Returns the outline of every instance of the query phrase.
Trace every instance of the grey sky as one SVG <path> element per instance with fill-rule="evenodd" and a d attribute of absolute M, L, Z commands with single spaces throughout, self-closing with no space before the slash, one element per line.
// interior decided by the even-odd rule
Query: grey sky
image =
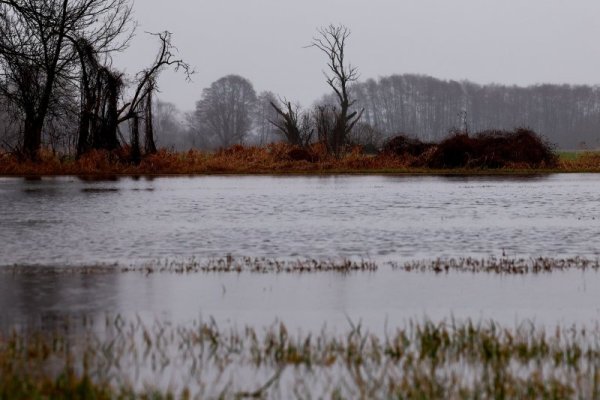
<path fill-rule="evenodd" d="M 600 82 L 600 1 L 596 0 L 136 0 L 135 15 L 140 24 L 137 36 L 127 53 L 118 57 L 115 66 L 133 72 L 153 60 L 157 44 L 144 31 L 170 30 L 183 58 L 195 66 L 197 73 L 189 85 L 180 74 L 165 73 L 160 80 L 161 98 L 175 103 L 182 109 L 192 109 L 203 88 L 222 76 L 233 73 L 245 76 L 253 82 L 257 91 L 270 90 L 307 105 L 328 91 L 322 75 L 325 60 L 317 50 L 304 48 L 310 41 L 317 27 L 334 23 L 344 23 L 353 31 L 348 48 L 348 59 L 360 69 L 362 80 L 397 73 L 419 73 L 446 79 L 467 79 L 481 83 L 491 82 L 522 85 L 546 82 L 595 84 Z"/>

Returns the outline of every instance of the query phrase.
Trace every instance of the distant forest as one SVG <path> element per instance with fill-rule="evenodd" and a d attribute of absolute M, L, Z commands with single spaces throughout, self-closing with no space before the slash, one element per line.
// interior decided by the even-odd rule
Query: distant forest
<path fill-rule="evenodd" d="M 353 138 L 355 143 L 380 147 L 387 138 L 403 133 L 429 141 L 437 141 L 454 129 L 467 130 L 474 132 L 490 129 L 512 129 L 516 127 L 528 127 L 540 133 L 560 149 L 595 149 L 600 147 L 600 87 L 544 84 L 526 87 L 495 85 L 482 85 L 466 81 L 448 81 L 422 75 L 406 74 L 372 79 L 352 84 L 351 95 L 356 100 L 355 109 L 364 111 Z M 231 75 L 220 79 L 203 91 L 193 111 L 179 110 L 174 104 L 158 100 L 154 101 L 152 117 L 154 121 L 157 146 L 180 150 L 197 148 L 210 150 L 238 143 L 260 145 L 285 139 L 272 124 L 278 117 L 271 106 L 271 102 L 279 102 L 279 97 L 270 91 L 256 93 L 251 82 L 239 76 Z M 64 118 L 58 123 L 48 125 L 43 138 L 45 145 L 60 152 L 73 152 L 77 144 L 77 118 Z M 19 126 L 0 106 L 0 143 L 6 150 L 17 144 Z M 336 102 L 333 95 L 324 95 L 312 108 Z M 229 120 L 227 124 L 220 123 Z"/>
<path fill-rule="evenodd" d="M 528 127 L 541 134 L 560 149 L 595 149 L 600 147 L 600 86 L 551 85 L 547 84 L 523 87 L 492 84 L 482 85 L 467 81 L 449 81 L 421 75 L 407 74 L 372 79 L 354 84 L 351 88 L 351 96 L 356 99 L 355 110 L 365 109 L 355 136 L 355 142 L 379 146 L 388 138 L 402 133 L 430 141 L 436 141 L 446 136 L 453 129 L 475 132 L 491 129 L 503 129 L 510 130 L 517 127 Z M 284 139 L 270 122 L 278 118 L 269 103 L 278 100 L 276 94 L 266 91 L 255 96 L 251 83 L 245 80 L 229 76 L 217 81 L 199 100 L 195 111 L 187 113 L 179 112 L 173 104 L 159 103 L 155 115 L 158 133 L 157 140 L 161 144 L 182 149 L 189 147 L 214 148 L 239 142 L 260 145 L 270 142 Z M 236 119 L 244 122 L 228 140 L 212 121 L 215 112 L 208 109 L 216 88 L 223 86 L 227 82 L 236 84 L 244 89 L 244 107 L 238 107 L 248 113 L 248 118 Z M 325 96 L 314 104 L 313 109 L 322 104 L 335 104 L 335 98 L 333 94 Z"/>
<path fill-rule="evenodd" d="M 453 128 L 464 129 L 465 122 L 471 132 L 491 129 L 512 129 L 516 127 L 528 127 L 543 135 L 558 147 L 563 149 L 596 148 L 600 146 L 600 87 L 544 84 L 526 87 L 495 85 L 482 85 L 466 81 L 447 81 L 420 75 L 395 75 L 375 80 L 371 79 L 353 86 L 353 95 L 357 100 L 356 106 L 365 109 L 362 120 L 387 136 L 402 132 L 427 140 L 437 140 L 444 136 Z"/>
<path fill-rule="evenodd" d="M 137 28 L 131 0 L 65 0 L 0 0 L 0 149 L 26 160 L 37 161 L 45 148 L 56 154 L 81 155 L 94 151 L 127 150 L 131 163 L 139 163 L 144 156 L 156 153 L 158 147 L 186 150 L 192 148 L 211 150 L 239 144 L 260 145 L 283 140 L 294 146 L 306 149 L 316 143 L 324 145 L 328 155 L 340 158 L 354 145 L 363 145 L 370 153 L 380 149 L 388 138 L 402 134 L 428 141 L 438 141 L 452 131 L 477 132 L 490 129 L 509 130 L 519 127 L 533 129 L 561 149 L 595 149 L 600 147 L 600 86 L 539 85 L 527 87 L 476 84 L 469 82 L 445 81 L 421 75 L 396 75 L 360 82 L 358 69 L 345 59 L 345 45 L 352 32 L 344 24 L 318 28 L 309 46 L 326 57 L 325 80 L 330 92 L 305 109 L 280 93 L 265 91 L 258 94 L 249 80 L 239 75 L 225 75 L 200 92 L 194 110 L 181 112 L 175 105 L 158 100 L 160 74 L 166 70 L 179 71 L 188 81 L 195 72 L 192 66 L 180 58 L 169 31 L 150 33 L 158 47 L 154 61 L 136 74 L 126 74 L 113 63 L 113 55 L 126 50 Z"/>

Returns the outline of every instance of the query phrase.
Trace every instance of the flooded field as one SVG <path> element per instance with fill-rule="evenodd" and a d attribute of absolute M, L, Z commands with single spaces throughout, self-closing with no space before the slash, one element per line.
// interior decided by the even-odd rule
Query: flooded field
<path fill-rule="evenodd" d="M 227 255 L 278 258 L 305 258 L 358 257 L 387 261 L 492 255 L 561 257 L 568 256 L 597 257 L 600 253 L 600 178 L 596 175 L 554 175 L 541 177 L 414 177 L 376 176 L 354 177 L 219 177 L 135 179 L 126 178 L 113 181 L 86 182 L 73 177 L 37 180 L 0 179 L 0 264 L 79 265 L 93 263 L 136 263 L 152 260 L 223 257 Z"/>
<path fill-rule="evenodd" d="M 260 274 L 199 273 L 181 277 L 177 274 L 84 274 L 0 273 L 0 302 L 3 326 L 21 320 L 38 321 L 46 315 L 121 313 L 171 317 L 180 322 L 203 316 L 235 324 L 286 322 L 294 327 L 316 329 L 326 324 L 345 329 L 348 317 L 367 322 L 372 329 L 382 330 L 386 321 L 396 325 L 409 318 L 446 318 L 452 316 L 477 319 L 493 318 L 509 324 L 525 318 L 545 323 L 588 323 L 597 319 L 600 307 L 594 301 L 594 294 L 600 291 L 600 275 L 594 270 L 567 270 L 547 276 L 513 276 L 475 275 L 458 271 L 440 275 L 429 270 L 411 275 L 388 264 L 466 256 L 520 258 L 581 256 L 596 261 L 600 252 L 600 188 L 597 175 L 554 175 L 539 177 L 412 177 L 376 176 L 354 177 L 222 177 L 123 179 L 91 182 L 75 178 L 51 178 L 39 180 L 0 179 L 0 267 L 20 266 L 21 273 L 35 266 L 82 268 L 102 264 L 129 266 L 155 265 L 166 260 L 206 260 L 228 256 L 269 257 L 273 260 L 315 259 L 322 260 L 362 259 L 380 267 L 347 273 L 325 272 L 311 276 Z"/>
<path fill-rule="evenodd" d="M 373 332 L 383 334 L 386 328 L 402 326 L 412 319 L 420 320 L 426 318 L 437 321 L 455 318 L 459 320 L 494 321 L 513 327 L 523 321 L 530 321 L 539 326 L 552 328 L 558 325 L 593 326 L 600 318 L 600 273 L 575 271 L 559 272 L 545 275 L 501 276 L 490 274 L 451 273 L 438 275 L 431 273 L 411 273 L 382 267 L 377 272 L 358 272 L 347 274 L 328 272 L 309 274 L 274 274 L 200 273 L 188 274 L 156 273 L 147 276 L 143 273 L 69 274 L 0 274 L 0 326 L 21 325 L 52 328 L 62 323 L 62 316 L 103 318 L 105 314 L 143 317 L 147 321 L 159 318 L 175 323 L 187 323 L 198 318 L 213 318 L 222 326 L 269 326 L 276 322 L 284 322 L 292 331 L 315 332 L 325 327 L 338 332 L 346 331 L 350 322 L 361 323 Z"/>
<path fill-rule="evenodd" d="M 38 373 L 54 380 L 61 368 L 84 368 L 75 354 L 84 354 L 94 382 L 140 393 L 156 388 L 185 396 L 184 387 L 204 398 L 242 398 L 385 397 L 408 393 L 429 398 L 463 397 L 482 392 L 487 396 L 596 397 L 600 395 L 599 334 L 600 187 L 597 175 L 555 175 L 540 177 L 226 177 L 127 179 L 91 182 L 74 178 L 0 179 L 0 358 L 10 353 L 7 377 L 28 365 L 28 357 L 43 357 L 27 346 L 35 346 L 53 367 Z M 75 373 L 71 385 L 81 385 Z M 10 336 L 15 329 L 23 335 Z"/>

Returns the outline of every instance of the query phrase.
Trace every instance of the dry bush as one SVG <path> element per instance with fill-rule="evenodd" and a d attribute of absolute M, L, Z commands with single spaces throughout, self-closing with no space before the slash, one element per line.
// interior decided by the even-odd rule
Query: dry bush
<path fill-rule="evenodd" d="M 426 163 L 426 166 L 434 168 L 504 168 L 508 167 L 535 168 L 553 168 L 557 166 L 558 159 L 551 145 L 536 133 L 527 129 L 519 128 L 513 131 L 485 131 L 477 134 L 473 137 L 460 133 L 452 135 L 441 142 Z"/>
<path fill-rule="evenodd" d="M 411 137 L 403 133 L 400 133 L 387 141 L 383 146 L 382 153 L 388 155 L 394 155 L 400 157 L 404 157 L 409 156 L 418 157 L 431 148 L 435 146 L 435 144 L 423 142 L 417 138 Z"/>

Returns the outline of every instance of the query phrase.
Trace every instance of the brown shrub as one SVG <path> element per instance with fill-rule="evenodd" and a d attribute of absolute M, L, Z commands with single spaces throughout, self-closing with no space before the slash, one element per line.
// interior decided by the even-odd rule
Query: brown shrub
<path fill-rule="evenodd" d="M 401 133 L 390 139 L 383 146 L 381 153 L 387 155 L 394 155 L 400 157 L 404 157 L 408 155 L 414 157 L 418 157 L 435 145 L 431 143 L 423 142 L 416 138 L 409 137 L 408 135 Z"/>
<path fill-rule="evenodd" d="M 287 157 L 292 161 L 301 161 L 316 162 L 320 159 L 316 154 L 305 148 L 299 147 L 294 147 L 289 149 L 287 153 Z"/>
<path fill-rule="evenodd" d="M 452 135 L 441 142 L 436 149 L 426 161 L 425 165 L 434 168 L 491 168 L 520 167 L 532 168 L 547 167 L 556 167 L 558 163 L 558 158 L 550 144 L 533 131 L 521 127 L 513 131 L 486 131 L 479 133 L 472 137 L 462 133 Z"/>

